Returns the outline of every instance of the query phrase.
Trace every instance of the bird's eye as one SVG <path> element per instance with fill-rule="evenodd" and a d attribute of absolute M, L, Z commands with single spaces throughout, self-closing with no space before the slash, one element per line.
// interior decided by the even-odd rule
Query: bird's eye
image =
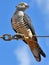
<path fill-rule="evenodd" d="M 20 5 L 23 6 L 23 4 Z"/>
<path fill-rule="evenodd" d="M 25 4 L 18 4 L 22 6 Z"/>

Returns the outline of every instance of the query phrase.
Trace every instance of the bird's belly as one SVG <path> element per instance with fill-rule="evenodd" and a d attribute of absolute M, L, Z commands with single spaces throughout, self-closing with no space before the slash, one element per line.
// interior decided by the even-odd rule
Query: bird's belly
<path fill-rule="evenodd" d="M 15 30 L 19 33 L 23 34 L 27 37 L 32 37 L 32 33 L 31 33 L 30 29 L 28 29 L 24 23 L 25 22 L 13 22 L 13 26 Z"/>
<path fill-rule="evenodd" d="M 26 27 L 23 23 L 19 23 L 19 21 L 16 26 L 17 32 L 18 32 L 25 35 L 27 38 L 28 36 L 28 32 Z"/>

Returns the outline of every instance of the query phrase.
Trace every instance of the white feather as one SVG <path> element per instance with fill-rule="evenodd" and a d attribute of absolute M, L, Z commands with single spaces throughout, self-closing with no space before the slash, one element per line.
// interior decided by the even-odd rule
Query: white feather
<path fill-rule="evenodd" d="M 23 17 L 24 16 L 24 12 L 23 11 L 19 11 L 18 14 L 18 16 L 22 16 Z"/>
<path fill-rule="evenodd" d="M 32 37 L 32 33 L 30 29 L 26 30 L 28 31 L 29 37 L 33 38 Z"/>

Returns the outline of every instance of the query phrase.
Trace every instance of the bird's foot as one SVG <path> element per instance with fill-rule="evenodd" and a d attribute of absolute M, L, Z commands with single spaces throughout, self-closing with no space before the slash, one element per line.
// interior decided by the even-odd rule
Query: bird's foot
<path fill-rule="evenodd" d="M 28 39 L 30 37 L 26 37 L 24 34 L 16 33 L 16 35 L 18 38 L 19 39 Z"/>
<path fill-rule="evenodd" d="M 19 39 L 23 39 L 24 38 L 24 34 L 18 33 L 16 33 L 16 37 Z"/>

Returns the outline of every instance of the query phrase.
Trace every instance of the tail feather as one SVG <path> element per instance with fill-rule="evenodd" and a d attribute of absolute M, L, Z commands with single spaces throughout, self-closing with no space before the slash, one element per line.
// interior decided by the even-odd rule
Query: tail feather
<path fill-rule="evenodd" d="M 41 54 L 43 57 L 47 57 L 46 56 L 42 49 L 40 48 L 35 49 L 33 50 L 34 49 L 31 50 L 33 54 L 36 59 L 36 60 L 40 62 L 41 60 Z"/>
<path fill-rule="evenodd" d="M 37 61 L 40 62 L 41 61 L 41 57 L 40 54 L 37 49 L 33 49 L 35 50 L 32 50 L 32 52 Z"/>
<path fill-rule="evenodd" d="M 46 57 L 45 53 L 43 51 L 40 47 L 38 43 L 31 39 L 27 40 L 25 40 L 26 42 L 29 46 L 34 56 L 39 63 L 41 60 L 41 55 L 44 57 Z"/>
<path fill-rule="evenodd" d="M 46 55 L 41 48 L 39 48 L 40 50 L 40 54 L 44 57 L 46 57 Z"/>

